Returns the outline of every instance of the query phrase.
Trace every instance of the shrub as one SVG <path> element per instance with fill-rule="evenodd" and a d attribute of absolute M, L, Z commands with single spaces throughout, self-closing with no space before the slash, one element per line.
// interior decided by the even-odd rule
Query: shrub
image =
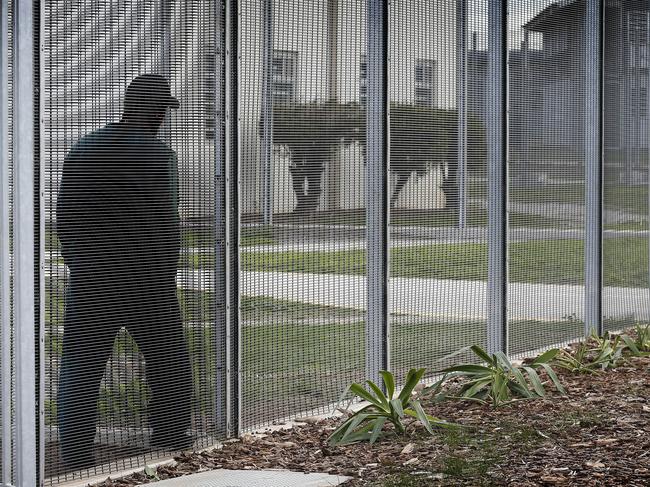
<path fill-rule="evenodd" d="M 623 358 L 623 352 L 626 347 L 624 341 L 621 336 L 612 336 L 608 333 L 600 337 L 594 331 L 589 339 L 578 344 L 574 351 L 562 350 L 555 359 L 555 364 L 573 373 L 592 373 L 616 367 Z"/>
<path fill-rule="evenodd" d="M 470 348 L 486 365 L 464 364 L 447 368 L 442 370 L 446 379 L 453 377 L 461 377 L 469 379 L 462 384 L 458 393 L 454 395 L 447 394 L 443 396 L 454 398 L 473 401 L 483 404 L 490 404 L 496 408 L 517 400 L 544 397 L 546 393 L 544 387 L 536 369 L 543 368 L 559 392 L 565 395 L 565 391 L 549 363 L 559 354 L 559 349 L 552 349 L 540 355 L 529 364 L 521 366 L 514 366 L 503 352 L 497 352 L 491 355 L 475 344 Z"/>
<path fill-rule="evenodd" d="M 635 339 L 626 334 L 621 335 L 621 338 L 632 355 L 639 357 L 640 356 L 646 356 L 650 355 L 650 325 L 641 326 L 637 324 L 635 327 Z"/>
<path fill-rule="evenodd" d="M 395 398 L 395 381 L 393 375 L 387 371 L 380 371 L 385 388 L 386 394 L 381 390 L 379 386 L 370 380 L 365 381 L 372 392 L 367 391 L 361 384 L 354 383 L 346 389 L 344 396 L 350 391 L 355 395 L 369 404 L 353 414 L 336 429 L 329 438 L 329 444 L 334 445 L 350 444 L 363 441 L 368 441 L 372 444 L 381 436 L 384 425 L 388 422 L 393 424 L 397 433 L 402 435 L 406 430 L 406 417 L 414 418 L 421 423 L 430 434 L 434 434 L 433 426 L 444 427 L 454 427 L 455 425 L 431 416 L 426 413 L 417 399 L 412 396 L 413 391 L 425 372 L 424 368 L 419 369 L 412 369 L 408 372 L 405 386 Z"/>

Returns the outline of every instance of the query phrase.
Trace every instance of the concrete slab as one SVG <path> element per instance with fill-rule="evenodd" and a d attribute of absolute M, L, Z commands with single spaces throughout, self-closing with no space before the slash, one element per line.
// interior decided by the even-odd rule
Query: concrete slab
<path fill-rule="evenodd" d="M 280 470 L 228 470 L 220 469 L 162 481 L 155 483 L 156 487 L 284 487 L 326 487 L 337 486 L 350 479 L 350 477 L 329 475 L 320 473 L 305 473 Z"/>

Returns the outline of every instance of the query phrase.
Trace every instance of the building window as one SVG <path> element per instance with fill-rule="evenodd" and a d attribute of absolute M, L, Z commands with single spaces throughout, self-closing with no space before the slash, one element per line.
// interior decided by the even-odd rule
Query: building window
<path fill-rule="evenodd" d="M 436 106 L 436 92 L 435 88 L 436 74 L 436 65 L 434 60 L 420 59 L 416 61 L 414 76 L 415 98 L 415 105 L 421 106 L 432 107 Z"/>
<path fill-rule="evenodd" d="M 273 101 L 277 103 L 291 103 L 295 101 L 297 65 L 298 53 L 294 51 L 274 50 L 273 53 L 271 79 L 272 87 L 271 86 Z"/>
<path fill-rule="evenodd" d="M 629 47 L 628 56 L 629 67 L 633 68 L 648 69 L 648 50 L 649 12 L 645 11 L 630 11 L 627 16 L 627 34 L 628 38 L 627 43 Z"/>
<path fill-rule="evenodd" d="M 367 65 L 367 55 L 361 55 L 359 69 L 360 69 L 359 82 L 359 100 L 362 105 L 366 105 L 367 101 Z"/>

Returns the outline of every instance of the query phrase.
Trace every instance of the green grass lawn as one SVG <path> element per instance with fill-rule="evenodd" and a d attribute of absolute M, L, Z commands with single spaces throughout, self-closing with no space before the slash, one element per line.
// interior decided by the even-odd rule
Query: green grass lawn
<path fill-rule="evenodd" d="M 487 280 L 487 245 L 483 243 L 464 243 L 460 244 L 432 244 L 391 249 L 391 276 L 406 277 L 469 280 Z M 584 284 L 584 241 L 577 239 L 559 240 L 541 240 L 511 243 L 509 248 L 510 278 L 512 282 L 556 284 Z M 351 250 L 328 252 L 306 252 L 248 253 L 242 256 L 242 269 L 249 271 L 273 271 L 307 273 L 364 275 L 366 271 L 366 259 L 365 250 Z M 637 236 L 603 240 L 603 255 L 604 283 L 611 286 L 643 287 L 648 285 L 648 240 Z"/>
<path fill-rule="evenodd" d="M 329 313 L 333 322 L 313 325 L 294 323 L 295 315 L 287 310 L 283 320 L 278 316 L 242 328 L 242 381 L 245 421 L 259 422 L 326 405 L 337 400 L 350 381 L 362 381 L 365 377 L 365 325 L 363 321 L 335 322 L 342 310 L 321 306 L 314 312 L 324 316 Z M 410 367 L 422 366 L 434 371 L 456 362 L 471 360 L 471 354 L 466 352 L 446 359 L 451 354 L 473 344 L 485 345 L 485 321 L 448 321 L 431 319 L 394 317 L 391 329 L 391 365 L 400 379 Z M 186 336 L 193 366 L 195 404 L 200 412 L 209 416 L 214 403 L 216 380 L 214 329 L 212 324 L 188 327 Z M 107 383 L 102 388 L 100 400 L 101 419 L 108 424 L 110 418 L 139 423 L 148 392 L 140 378 L 125 372 L 114 377 L 123 377 L 124 381 Z M 559 322 L 528 321 L 511 323 L 511 351 L 516 353 L 567 340 L 580 335 L 582 324 L 568 320 Z M 114 354 L 131 358 L 137 349 L 126 334 L 115 342 Z M 61 354 L 60 337 L 46 334 L 46 347 L 50 359 Z M 56 401 L 48 401 L 48 421 L 55 422 Z M 306 310 L 312 306 L 297 302 L 292 308 Z"/>

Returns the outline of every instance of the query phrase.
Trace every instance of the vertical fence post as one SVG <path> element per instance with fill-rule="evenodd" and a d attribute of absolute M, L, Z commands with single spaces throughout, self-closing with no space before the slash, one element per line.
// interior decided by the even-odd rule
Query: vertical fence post
<path fill-rule="evenodd" d="M 215 24 L 216 24 L 214 41 L 215 51 L 213 70 L 215 74 L 214 87 L 214 111 L 215 117 L 214 128 L 215 178 L 215 264 L 214 268 L 215 298 L 214 342 L 216 357 L 215 400 L 215 420 L 217 434 L 224 436 L 228 435 L 228 422 L 227 375 L 228 365 L 227 358 L 227 325 L 229 321 L 227 308 L 228 298 L 227 288 L 228 274 L 227 268 L 228 262 L 226 243 L 229 241 L 226 224 L 228 217 L 226 203 L 227 199 L 227 143 L 228 133 L 225 129 L 225 110 L 227 75 L 225 70 L 226 60 L 226 14 L 223 1 L 213 2 Z"/>
<path fill-rule="evenodd" d="M 603 56 L 602 42 L 603 20 L 602 0 L 587 0 L 586 5 L 585 28 L 586 39 L 585 46 L 585 196 L 586 213 L 585 244 L 585 332 L 587 336 L 593 331 L 603 334 L 602 312 L 602 213 L 603 195 L 602 186 L 603 152 L 602 130 L 603 72 L 602 68 Z"/>
<path fill-rule="evenodd" d="M 366 194 L 367 232 L 367 293 L 366 356 L 366 378 L 380 383 L 379 370 L 389 368 L 389 298 L 388 287 L 389 265 L 389 236 L 388 232 L 389 212 L 389 150 L 390 144 L 389 125 L 388 70 L 388 0 L 367 0 L 367 60 L 368 72 Z"/>
<path fill-rule="evenodd" d="M 39 220 L 38 225 L 38 232 L 35 236 L 37 243 L 38 280 L 37 284 L 38 290 L 36 301 L 38 308 L 36 313 L 38 345 L 35 351 L 37 396 L 36 401 L 38 422 L 36 431 L 37 451 L 37 479 L 41 486 L 45 477 L 45 397 L 46 391 L 45 376 L 46 372 L 45 353 L 45 334 L 46 328 L 45 313 L 46 301 L 45 262 L 46 222 L 47 218 L 45 204 L 46 151 L 43 143 L 45 131 L 45 109 L 43 93 L 45 93 L 45 80 L 43 74 L 45 70 L 45 25 L 42 20 L 45 14 L 45 2 L 39 1 L 34 3 L 34 23 L 35 35 L 34 39 L 39 45 L 35 51 L 35 66 L 34 79 L 36 84 L 34 92 L 35 113 L 34 118 L 35 142 L 34 147 L 39 150 L 35 155 L 35 167 L 39 171 L 34 175 L 37 177 L 36 214 Z"/>
<path fill-rule="evenodd" d="M 11 412 L 11 381 L 12 377 L 11 364 L 10 277 L 10 195 L 9 124 L 9 56 L 10 50 L 8 32 L 9 0 L 0 0 L 0 321 L 0 355 L 1 359 L 0 368 L 0 389 L 2 407 L 0 424 L 2 456 L 1 460 L 2 476 L 0 480 L 0 485 L 10 485 L 12 478 L 12 452 L 11 435 L 12 431 Z"/>
<path fill-rule="evenodd" d="M 467 0 L 456 0 L 456 43 L 457 83 L 457 120 L 458 124 L 457 171 L 458 211 L 458 227 L 464 229 L 467 224 L 467 190 L 468 180 L 467 157 Z"/>
<path fill-rule="evenodd" d="M 227 426 L 229 436 L 238 436 L 241 429 L 241 365 L 240 294 L 240 267 L 239 263 L 240 217 L 240 124 L 239 101 L 240 55 L 239 35 L 240 21 L 240 5 L 238 0 L 225 0 L 225 39 L 226 45 L 225 62 L 226 66 L 225 85 L 225 108 L 226 112 L 225 123 L 225 174 L 226 180 L 225 209 L 226 264 L 224 269 L 226 280 L 226 362 L 228 367 L 226 372 Z"/>
<path fill-rule="evenodd" d="M 15 193 L 13 210 L 14 214 L 14 329 L 16 384 L 15 424 L 16 432 L 16 485 L 37 485 L 36 457 L 37 453 L 36 424 L 35 324 L 34 259 L 34 142 L 34 86 L 33 39 L 34 35 L 32 1 L 17 1 L 14 10 L 14 121 L 14 183 Z"/>
<path fill-rule="evenodd" d="M 508 17 L 507 12 L 508 4 L 507 0 L 489 0 L 488 25 L 488 93 L 487 97 L 488 177 L 488 273 L 487 296 L 488 317 L 487 326 L 487 347 L 489 352 L 507 351 L 508 340 L 507 327 L 508 256 L 507 254 L 508 222 L 507 212 L 508 198 L 508 69 L 507 61 L 508 53 L 507 35 Z"/>
<path fill-rule="evenodd" d="M 273 218 L 273 142 L 272 134 L 273 112 L 272 75 L 273 47 L 274 26 L 273 22 L 274 0 L 263 0 L 263 35 L 262 68 L 263 72 L 261 106 L 262 124 L 262 140 L 261 155 L 263 170 L 263 221 L 266 226 L 272 224 Z"/>

